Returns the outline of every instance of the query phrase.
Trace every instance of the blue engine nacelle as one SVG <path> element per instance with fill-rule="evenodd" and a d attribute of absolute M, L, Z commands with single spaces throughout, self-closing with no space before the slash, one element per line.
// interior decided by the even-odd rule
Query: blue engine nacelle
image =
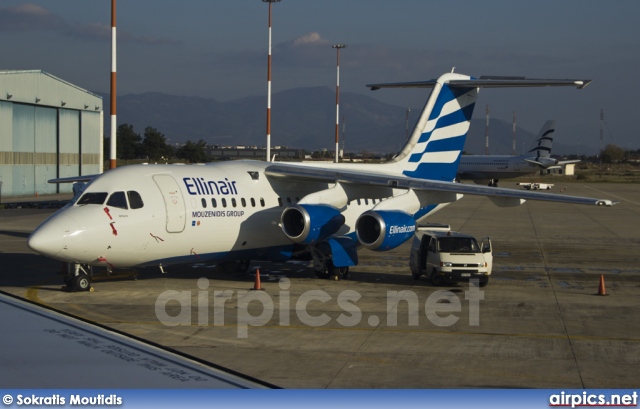
<path fill-rule="evenodd" d="M 397 247 L 412 237 L 415 232 L 416 226 L 415 219 L 410 215 L 401 211 L 378 211 L 370 210 L 363 213 L 356 222 L 356 232 L 359 242 L 366 248 L 376 251 L 386 251 Z"/>
<path fill-rule="evenodd" d="M 283 231 L 288 238 L 294 242 L 307 245 L 314 244 L 327 238 L 335 234 L 345 222 L 345 219 L 339 210 L 331 206 L 325 205 L 299 204 L 286 208 L 281 215 L 281 224 Z"/>

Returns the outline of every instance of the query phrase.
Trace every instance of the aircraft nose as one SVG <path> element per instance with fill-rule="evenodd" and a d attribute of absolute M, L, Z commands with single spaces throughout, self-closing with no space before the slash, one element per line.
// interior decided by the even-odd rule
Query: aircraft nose
<path fill-rule="evenodd" d="M 63 214 L 52 217 L 37 228 L 29 237 L 27 243 L 28 247 L 40 254 L 54 258 L 62 251 L 68 243 L 70 237 L 79 232 L 78 224 L 70 217 Z"/>

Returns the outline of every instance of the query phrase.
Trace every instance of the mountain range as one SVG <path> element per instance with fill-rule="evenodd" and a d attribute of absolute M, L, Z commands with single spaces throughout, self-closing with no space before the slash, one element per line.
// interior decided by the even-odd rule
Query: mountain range
<path fill-rule="evenodd" d="M 170 144 L 203 141 L 210 145 L 235 146 L 266 146 L 266 96 L 251 96 L 236 100 L 223 102 L 208 98 L 170 95 L 156 92 L 118 96 L 118 124 L 131 124 L 137 133 L 142 134 L 148 125 L 164 134 Z M 271 133 L 271 146 L 285 146 L 313 151 L 325 148 L 333 150 L 335 146 L 335 121 L 336 117 L 335 90 L 328 87 L 305 87 L 280 92 L 272 94 Z M 340 119 L 345 122 L 340 127 L 340 147 L 344 143 L 346 152 L 364 152 L 389 153 L 398 151 L 406 139 L 406 108 L 383 103 L 373 98 L 360 94 L 342 92 L 340 96 Z M 490 154 L 511 154 L 512 138 L 512 124 L 498 119 L 490 119 Z M 485 119 L 473 119 L 465 146 L 465 152 L 472 154 L 483 154 L 485 150 Z M 518 153 L 529 150 L 535 143 L 536 135 L 520 128 L 516 129 Z M 576 146 L 568 146 L 555 142 L 553 152 L 557 154 L 571 154 L 576 152 Z M 412 107 L 410 112 L 409 129 L 413 129 L 421 108 Z M 583 154 L 595 154 L 595 148 L 582 146 L 578 150 Z M 109 121 L 105 121 L 105 136 L 110 135 Z M 96 93 L 108 102 L 109 94 Z"/>

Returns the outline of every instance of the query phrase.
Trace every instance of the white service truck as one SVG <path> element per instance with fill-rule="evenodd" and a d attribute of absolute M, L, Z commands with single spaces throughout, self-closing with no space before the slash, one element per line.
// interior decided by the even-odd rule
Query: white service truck
<path fill-rule="evenodd" d="M 439 285 L 446 282 L 453 282 L 468 281 L 476 278 L 482 288 L 488 284 L 492 269 L 492 249 L 490 237 L 484 237 L 480 243 L 472 236 L 450 230 L 450 226 L 441 224 L 429 224 L 417 228 L 412 244 L 410 258 L 410 266 L 413 278 L 417 280 L 423 275 L 427 276 L 433 285 Z"/>
<path fill-rule="evenodd" d="M 515 184 L 521 186 L 525 189 L 530 190 L 549 190 L 555 185 L 553 184 L 544 183 L 538 182 L 520 182 Z"/>

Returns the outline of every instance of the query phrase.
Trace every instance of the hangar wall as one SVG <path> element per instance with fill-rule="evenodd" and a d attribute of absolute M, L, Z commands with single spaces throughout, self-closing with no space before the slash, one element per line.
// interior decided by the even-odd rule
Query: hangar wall
<path fill-rule="evenodd" d="M 42 71 L 0 71 L 0 181 L 2 185 L 1 196 L 32 196 L 38 194 L 68 193 L 72 191 L 72 184 L 48 184 L 47 179 L 102 173 L 103 114 L 102 98 Z"/>

